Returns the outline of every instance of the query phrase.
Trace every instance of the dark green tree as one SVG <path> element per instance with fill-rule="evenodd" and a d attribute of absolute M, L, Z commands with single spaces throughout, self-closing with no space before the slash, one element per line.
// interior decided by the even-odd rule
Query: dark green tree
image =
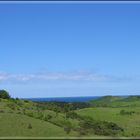
<path fill-rule="evenodd" d="M 11 98 L 9 94 L 6 90 L 0 90 L 0 98 L 6 99 L 10 99 Z"/>

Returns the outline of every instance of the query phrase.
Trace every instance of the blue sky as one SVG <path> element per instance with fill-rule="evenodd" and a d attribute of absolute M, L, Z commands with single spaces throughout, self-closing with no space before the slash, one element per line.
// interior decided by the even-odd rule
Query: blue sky
<path fill-rule="evenodd" d="M 117 4 L 109 3 L 104 4 L 94 3 L 36 3 L 8 4 L 0 3 L 0 89 L 7 89 L 13 97 L 45 97 L 80 96 L 114 95 L 131 95 L 140 94 L 140 88 L 139 84 L 140 80 L 140 26 L 140 4 L 121 3 Z"/>

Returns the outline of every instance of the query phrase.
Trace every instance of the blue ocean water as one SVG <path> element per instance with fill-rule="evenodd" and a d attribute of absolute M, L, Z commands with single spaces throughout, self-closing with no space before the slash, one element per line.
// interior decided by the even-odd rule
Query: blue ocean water
<path fill-rule="evenodd" d="M 100 96 L 88 96 L 84 97 L 57 97 L 43 98 L 25 98 L 32 101 L 38 101 L 42 102 L 47 101 L 53 101 L 68 102 L 85 102 L 96 99 L 102 97 Z"/>

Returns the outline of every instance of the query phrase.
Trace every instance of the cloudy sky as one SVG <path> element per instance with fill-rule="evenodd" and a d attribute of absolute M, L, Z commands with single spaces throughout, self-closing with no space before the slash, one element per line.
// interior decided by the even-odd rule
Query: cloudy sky
<path fill-rule="evenodd" d="M 140 3 L 64 3 L 55 3 L 13 3 L 15 4 L 7 3 L 0 3 L 0 89 L 7 89 L 13 97 L 47 97 L 82 96 L 120 95 L 139 95 L 140 93 L 140 11 Z"/>

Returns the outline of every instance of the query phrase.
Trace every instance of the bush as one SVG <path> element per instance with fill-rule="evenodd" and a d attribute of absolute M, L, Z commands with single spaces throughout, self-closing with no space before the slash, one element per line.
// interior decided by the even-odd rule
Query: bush
<path fill-rule="evenodd" d="M 0 113 L 4 113 L 4 110 L 0 110 Z"/>
<path fill-rule="evenodd" d="M 26 109 L 24 107 L 23 110 L 22 110 L 24 115 L 26 115 Z"/>
<path fill-rule="evenodd" d="M 64 127 L 64 131 L 68 134 L 71 132 L 71 128 L 69 127 Z"/>
<path fill-rule="evenodd" d="M 19 100 L 20 101 L 16 100 L 16 104 L 21 107 L 23 106 L 23 103 Z"/>
<path fill-rule="evenodd" d="M 28 127 L 28 129 L 32 129 L 32 126 L 29 122 Z"/>
<path fill-rule="evenodd" d="M 76 118 L 78 118 L 78 114 L 72 111 L 73 112 L 67 112 L 66 114 L 66 118 L 78 119 Z"/>
<path fill-rule="evenodd" d="M 23 114 L 21 112 L 17 112 L 17 114 Z"/>
<path fill-rule="evenodd" d="M 33 113 L 31 112 L 29 112 L 25 114 L 28 115 L 26 116 L 33 117 Z"/>
<path fill-rule="evenodd" d="M 133 111 L 129 111 L 121 110 L 120 113 L 120 115 L 132 115 L 137 112 Z"/>
<path fill-rule="evenodd" d="M 16 109 L 16 105 L 13 103 L 8 103 L 7 105 L 10 109 L 15 110 Z"/>
<path fill-rule="evenodd" d="M 0 90 L 0 98 L 5 99 L 10 99 L 11 98 L 9 94 L 6 90 Z"/>
<path fill-rule="evenodd" d="M 29 101 L 28 100 L 24 100 L 25 103 L 29 103 Z"/>
<path fill-rule="evenodd" d="M 42 112 L 38 112 L 37 119 L 38 119 L 42 120 L 44 116 Z"/>
<path fill-rule="evenodd" d="M 51 115 L 47 115 L 47 119 L 49 120 L 53 118 L 52 117 Z"/>
<path fill-rule="evenodd" d="M 83 135 L 87 135 L 88 133 L 88 131 L 83 129 L 79 129 L 79 132 L 80 136 Z"/>
<path fill-rule="evenodd" d="M 12 102 L 16 103 L 16 100 L 13 98 L 8 99 Z"/>
<path fill-rule="evenodd" d="M 97 121 L 90 119 L 86 119 L 82 121 L 79 123 L 79 124 L 82 129 L 85 129 L 85 131 L 89 130 L 90 132 L 91 130 L 97 135 L 101 135 L 110 136 L 108 135 L 113 136 L 115 135 L 119 132 L 124 130 L 116 124 L 112 122 L 101 121 Z"/>
<path fill-rule="evenodd" d="M 47 119 L 46 115 L 43 119 L 44 121 L 48 121 L 48 117 Z"/>

